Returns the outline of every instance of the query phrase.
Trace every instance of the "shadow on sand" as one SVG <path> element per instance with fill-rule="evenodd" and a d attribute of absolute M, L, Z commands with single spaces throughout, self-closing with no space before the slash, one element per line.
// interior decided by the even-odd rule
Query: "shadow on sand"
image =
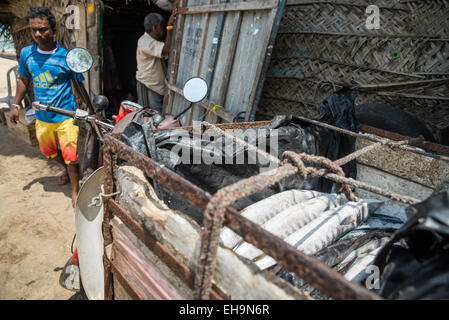
<path fill-rule="evenodd" d="M 53 176 L 49 177 L 43 177 L 37 178 L 33 180 L 23 187 L 22 190 L 25 191 L 29 190 L 34 184 L 39 183 L 43 186 L 44 191 L 49 192 L 62 192 L 69 198 L 71 198 L 71 188 L 70 184 L 63 185 L 59 185 L 55 182 L 57 181 L 59 177 L 57 176 Z"/>

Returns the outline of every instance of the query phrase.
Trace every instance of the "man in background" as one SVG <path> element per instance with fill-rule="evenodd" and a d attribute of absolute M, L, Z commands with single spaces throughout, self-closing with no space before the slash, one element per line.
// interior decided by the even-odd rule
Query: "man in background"
<path fill-rule="evenodd" d="M 166 25 L 163 17 L 157 13 L 151 13 L 146 16 L 144 20 L 144 26 L 145 32 L 138 41 L 137 51 L 136 55 L 137 61 L 137 69 L 136 78 L 138 82 L 138 86 L 144 86 L 147 92 L 149 107 L 162 113 L 162 109 L 164 96 L 167 92 L 166 79 L 166 68 L 163 59 L 169 54 L 172 40 L 173 26 L 176 20 L 177 8 L 174 9 Z M 142 104 L 143 97 L 139 97 L 139 102 Z"/>
<path fill-rule="evenodd" d="M 71 90 L 70 80 L 81 82 L 84 80 L 83 76 L 75 73 L 68 68 L 65 60 L 67 51 L 56 42 L 56 21 L 54 16 L 48 8 L 38 7 L 31 9 L 28 13 L 27 18 L 35 44 L 22 49 L 20 56 L 18 72 L 20 76 L 17 86 L 14 102 L 10 117 L 12 123 L 17 124 L 20 106 L 29 86 L 33 86 L 35 99 L 43 104 L 50 105 L 69 110 L 75 110 L 76 106 L 74 97 Z M 69 117 L 40 110 L 36 112 L 36 135 L 42 153 L 48 158 L 56 159 L 66 169 L 57 184 L 64 184 L 70 181 L 72 189 L 72 206 L 74 207 L 79 188 L 79 167 L 77 147 L 78 133 L 78 128 Z M 83 85 L 80 85 L 81 90 L 85 90 Z"/>

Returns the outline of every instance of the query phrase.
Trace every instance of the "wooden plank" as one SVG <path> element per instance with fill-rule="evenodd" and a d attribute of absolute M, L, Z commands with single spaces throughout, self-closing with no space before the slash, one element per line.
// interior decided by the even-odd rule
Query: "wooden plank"
<path fill-rule="evenodd" d="M 411 137 L 406 136 L 396 133 L 381 129 L 362 124 L 361 129 L 362 132 L 369 133 L 382 137 L 397 141 L 411 140 Z M 430 142 L 426 141 L 422 141 L 418 140 L 410 143 L 409 145 L 417 147 L 424 149 L 428 151 L 432 151 L 449 156 L 449 145 L 444 145 Z M 448 129 L 449 131 L 449 126 Z"/>
<path fill-rule="evenodd" d="M 179 66 L 176 78 L 173 84 L 182 87 L 187 80 L 195 76 L 206 78 L 208 59 L 212 45 L 213 33 L 212 27 L 216 25 L 218 14 L 206 14 L 199 15 L 191 15 L 185 16 L 184 29 L 183 35 L 181 41 L 182 42 L 179 60 Z M 191 104 L 181 96 L 173 95 L 173 108 L 171 113 L 177 115 Z M 204 3 L 204 0 L 191 0 L 188 5 L 193 5 L 199 3 Z M 186 114 L 180 120 L 185 125 Z M 205 23 L 207 19 L 207 25 Z M 197 107 L 192 107 L 197 109 Z"/>
<path fill-rule="evenodd" d="M 113 229 L 113 239 L 114 237 L 113 254 L 114 258 L 113 265 L 125 276 L 127 281 L 142 298 L 146 300 L 178 300 L 186 298 L 165 276 L 132 242 L 119 226 L 119 223 L 115 217 L 111 222 Z"/>
<path fill-rule="evenodd" d="M 92 55 L 94 62 L 93 67 L 89 71 L 89 80 L 88 85 L 89 89 L 89 93 L 91 97 L 101 94 L 101 83 L 100 76 L 101 68 L 99 51 L 98 42 L 98 24 L 97 24 L 100 12 L 101 9 L 96 1 L 90 0 L 87 5 L 86 9 L 87 13 L 86 16 L 87 48 Z"/>
<path fill-rule="evenodd" d="M 370 184 L 376 186 L 397 192 L 397 193 L 423 200 L 430 196 L 433 191 L 433 189 L 422 185 L 396 176 L 375 168 L 358 163 L 357 166 L 357 180 L 359 180 Z M 398 205 L 404 207 L 409 206 L 398 201 L 389 200 L 389 199 L 362 189 L 356 189 L 356 194 L 363 198 L 377 199 L 388 202 L 393 202 Z"/>
<path fill-rule="evenodd" d="M 183 34 L 185 25 L 185 17 L 186 16 L 182 15 L 177 19 L 176 24 L 175 36 L 173 40 L 175 43 L 175 47 L 172 51 L 170 55 L 169 70 L 170 70 L 169 77 L 169 84 L 176 85 L 176 81 L 178 73 L 180 54 L 182 49 L 181 45 L 182 45 Z M 174 93 L 170 91 L 166 111 L 167 114 L 171 114 L 173 110 L 174 97 Z M 188 0 L 181 0 L 180 7 L 184 7 Z"/>
<path fill-rule="evenodd" d="M 201 13 L 226 12 L 239 11 L 262 10 L 266 10 L 273 9 L 278 7 L 279 0 L 258 0 L 256 1 L 240 2 L 221 4 L 217 4 L 200 6 L 196 6 L 184 8 L 179 8 L 179 14 L 196 14 Z"/>
<path fill-rule="evenodd" d="M 259 86 L 259 82 L 254 82 L 246 112 L 245 121 L 249 121 L 251 115 L 251 111 L 253 107 L 256 96 L 257 89 Z M 257 69 L 256 78 L 259 78 L 261 74 L 263 66 L 266 65 L 266 59 L 261 59 L 258 64 Z M 268 24 L 273 24 L 276 16 L 276 10 L 272 10 L 269 17 L 268 22 Z M 268 47 L 271 38 L 270 35 L 266 35 L 268 36 L 264 39 L 264 47 Z"/>
<path fill-rule="evenodd" d="M 267 43 L 267 47 L 264 59 L 260 61 L 258 68 L 258 73 L 257 77 L 260 78 L 259 83 L 254 83 L 254 87 L 249 101 L 248 108 L 246 112 L 245 121 L 254 121 L 256 112 L 262 93 L 263 86 L 266 74 L 270 63 L 271 57 L 281 18 L 282 18 L 285 4 L 285 0 L 281 0 L 278 10 L 272 10 L 271 14 L 270 19 L 273 19 L 273 27 L 271 31 L 270 37 L 266 39 Z"/>
<path fill-rule="evenodd" d="M 217 22 L 215 29 L 214 34 L 210 55 L 207 73 L 206 76 L 206 81 L 209 86 L 209 90 L 208 95 L 210 95 L 213 87 L 214 83 L 213 84 L 218 53 L 222 40 L 224 26 L 225 22 L 226 14 L 224 11 L 220 11 L 218 15 Z M 211 116 L 210 114 L 203 119 L 209 122 L 216 123 L 216 117 L 212 114 Z M 221 82 L 229 83 L 229 78 L 222 77 Z M 221 3 L 226 4 L 230 1 L 228 0 L 220 0 Z M 220 102 L 217 103 L 220 105 Z"/>
<path fill-rule="evenodd" d="M 266 58 L 267 48 L 273 27 L 273 11 L 258 11 L 256 12 L 245 12 L 243 16 L 241 29 L 232 69 L 233 70 L 230 76 L 230 83 L 227 92 L 225 108 L 234 114 L 238 114 L 245 111 L 248 115 L 248 110 L 253 103 L 255 95 L 255 89 L 258 85 L 262 74 L 261 71 Z"/>
<path fill-rule="evenodd" d="M 162 244 L 194 271 L 197 266 L 201 227 L 188 217 L 180 213 L 175 213 L 154 196 L 154 192 L 142 172 L 136 168 L 123 166 L 118 169 L 117 176 L 117 188 L 123 192 L 119 196 L 118 201 L 122 207 L 138 220 L 142 221 L 142 217 L 149 217 L 145 222 L 146 230 L 155 235 Z M 306 299 L 296 288 L 267 271 L 260 272 L 254 264 L 239 257 L 235 253 L 228 249 L 220 247 L 217 252 L 217 261 L 214 279 L 216 286 L 224 293 L 233 299 Z"/>
<path fill-rule="evenodd" d="M 227 43 L 228 53 L 227 51 L 226 57 L 225 68 L 223 74 L 223 79 L 227 79 L 220 83 L 218 94 L 219 97 L 218 102 L 221 105 L 225 105 L 226 100 L 226 94 L 229 84 L 229 77 L 232 71 L 233 61 L 235 54 L 239 37 L 239 31 L 241 27 L 243 15 L 239 12 L 235 14 L 231 34 L 232 34 L 231 41 Z"/>
<path fill-rule="evenodd" d="M 75 45 L 80 47 L 87 48 L 87 27 L 86 29 L 87 21 L 87 4 L 83 2 L 84 3 L 78 3 L 76 4 L 79 10 L 80 18 L 81 24 L 80 22 L 80 27 L 79 29 L 75 29 L 73 32 L 75 39 Z M 84 73 L 86 74 L 83 74 L 87 81 L 88 77 L 88 73 Z"/>
<path fill-rule="evenodd" d="M 204 22 L 202 23 L 202 27 L 203 31 L 201 37 L 199 50 L 198 48 L 198 55 L 197 60 L 195 66 L 195 73 L 193 74 L 199 75 L 201 68 L 201 61 L 203 56 L 206 37 L 208 30 L 209 13 L 206 13 L 204 17 Z M 185 125 L 191 125 L 193 112 L 196 108 L 198 103 L 194 103 L 191 109 L 187 113 Z M 211 4 L 212 0 L 209 0 L 209 4 Z"/>
<path fill-rule="evenodd" d="M 118 278 L 113 276 L 114 299 L 115 300 L 132 300 L 131 296 L 130 296 L 121 284 Z"/>
<path fill-rule="evenodd" d="M 445 161 L 397 149 L 393 150 L 386 146 L 382 146 L 375 150 L 369 152 L 356 159 L 359 163 L 382 170 L 396 176 L 422 185 L 430 188 L 434 188 L 441 183 L 447 180 L 449 176 L 449 163 Z M 356 143 L 356 150 L 358 150 L 372 144 L 372 142 L 365 139 L 357 138 Z"/>

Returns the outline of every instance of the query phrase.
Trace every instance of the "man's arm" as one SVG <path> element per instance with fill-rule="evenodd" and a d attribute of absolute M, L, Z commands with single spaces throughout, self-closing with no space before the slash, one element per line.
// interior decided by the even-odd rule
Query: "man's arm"
<path fill-rule="evenodd" d="M 14 105 L 20 105 L 28 89 L 29 84 L 30 82 L 30 78 L 25 78 L 27 77 L 20 76 L 19 80 L 17 84 L 16 93 L 14 101 L 14 104 L 11 111 L 10 115 L 10 119 L 13 124 L 17 124 L 18 122 L 19 116 L 19 112 L 18 108 Z"/>
<path fill-rule="evenodd" d="M 172 39 L 173 29 L 169 30 L 167 30 L 167 33 L 164 45 L 162 52 L 163 55 L 167 55 L 170 52 Z M 174 24 L 176 20 L 177 10 L 177 8 L 175 7 L 168 21 L 167 26 L 168 27 L 173 27 Z"/>

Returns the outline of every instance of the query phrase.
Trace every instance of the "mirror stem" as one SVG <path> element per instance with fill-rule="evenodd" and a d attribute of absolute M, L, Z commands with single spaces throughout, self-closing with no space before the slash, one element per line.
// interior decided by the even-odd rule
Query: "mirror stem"
<path fill-rule="evenodd" d="M 184 110 L 176 116 L 173 118 L 176 120 L 186 112 L 190 109 L 192 108 L 193 104 L 194 103 L 190 102 L 189 107 Z"/>
<path fill-rule="evenodd" d="M 75 87 L 76 90 L 81 97 L 83 99 L 87 106 L 89 111 L 89 115 L 95 114 L 94 113 L 94 109 L 92 104 L 88 96 L 86 98 L 86 94 L 85 90 L 82 90 L 81 87 L 80 82 L 79 84 L 77 80 L 74 80 L 73 83 Z"/>

